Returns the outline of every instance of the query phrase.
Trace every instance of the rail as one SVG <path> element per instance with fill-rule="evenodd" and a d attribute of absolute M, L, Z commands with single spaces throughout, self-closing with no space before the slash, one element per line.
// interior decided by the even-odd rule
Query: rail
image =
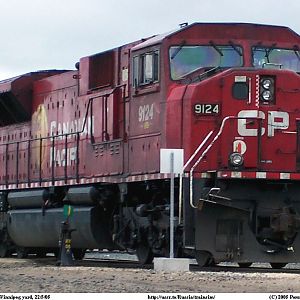
<path fill-rule="evenodd" d="M 194 170 L 199 163 L 200 163 L 203 158 L 208 152 L 212 147 L 214 144 L 218 139 L 222 133 L 226 122 L 231 119 L 236 119 L 239 117 L 232 116 L 228 116 L 224 118 L 221 124 L 220 128 L 218 132 L 215 136 L 213 140 L 211 142 L 203 152 L 199 158 L 192 167 L 190 171 L 190 204 L 192 208 L 196 208 L 198 207 L 194 205 L 193 200 L 193 174 Z"/>
<path fill-rule="evenodd" d="M 182 186 L 183 174 L 185 170 L 198 153 L 205 144 L 210 137 L 213 133 L 213 131 L 210 131 L 206 137 L 191 156 L 185 164 L 182 169 L 182 172 L 180 173 L 179 182 L 179 224 L 181 223 L 182 209 Z"/>
<path fill-rule="evenodd" d="M 82 125 L 81 130 L 68 133 L 64 133 L 43 137 L 30 138 L 23 141 L 13 141 L 0 144 L 0 147 L 4 147 L 3 155 L 4 175 L 4 180 L 2 179 L 4 185 L 8 188 L 9 184 L 16 184 L 16 188 L 21 183 L 26 183 L 30 186 L 31 182 L 37 182 L 41 185 L 43 181 L 42 168 L 43 148 L 48 149 L 48 145 L 52 150 L 50 155 L 51 157 L 51 175 L 48 179 L 54 185 L 56 179 L 55 168 L 55 146 L 58 142 L 62 144 L 64 139 L 64 160 L 62 165 L 63 169 L 63 178 L 58 179 L 63 179 L 66 184 L 68 179 L 75 179 L 78 184 L 80 175 L 79 174 L 80 155 L 79 150 L 80 135 L 83 133 L 88 131 L 88 128 L 86 129 L 88 117 L 91 113 L 90 136 L 92 145 L 94 143 L 93 122 L 92 113 L 93 115 L 93 102 L 97 99 L 101 99 L 107 107 L 107 100 L 109 96 L 114 94 L 117 90 L 122 89 L 123 113 L 125 117 L 126 112 L 125 109 L 125 85 L 123 84 L 117 86 L 110 91 L 89 99 Z M 73 143 L 76 144 L 75 175 L 69 176 L 68 173 L 68 142 L 70 137 L 74 137 Z M 9 180 L 10 163 L 9 162 L 9 151 L 13 144 L 17 146 L 11 151 L 16 154 L 15 176 L 14 180 Z M 27 152 L 27 178 L 22 180 L 19 179 L 20 164 L 20 157 L 21 151 L 24 151 L 24 165 L 26 164 L 25 157 L 25 152 Z M 38 169 L 38 173 L 37 177 L 33 179 L 31 176 L 32 162 L 32 156 L 35 149 L 38 153 L 39 164 Z M 107 131 L 107 116 L 106 119 L 103 129 Z M 106 134 L 102 131 L 101 136 L 106 138 Z M 24 149 L 20 149 L 22 144 L 25 144 Z M 124 120 L 124 130 L 125 128 L 125 118 Z M 45 145 L 45 140 L 48 143 Z"/>
<path fill-rule="evenodd" d="M 190 188 L 189 203 L 192 208 L 198 208 L 193 201 L 193 174 L 195 169 L 203 159 L 221 135 L 224 129 L 225 124 L 230 120 L 234 119 L 236 120 L 241 119 L 245 119 L 258 120 L 259 122 L 258 126 L 259 126 L 258 132 L 261 132 L 261 117 L 246 117 L 228 116 L 223 119 L 219 129 L 214 138 L 204 150 L 198 159 L 191 168 L 189 178 Z M 179 179 L 179 223 L 183 222 L 182 221 L 182 217 L 183 197 L 182 193 L 183 185 L 183 175 L 185 170 L 199 153 L 203 148 L 209 139 L 213 134 L 214 131 L 210 131 L 205 138 L 200 144 L 195 151 L 188 160 L 183 167 Z M 258 147 L 260 147 L 260 133 L 258 139 Z M 259 156 L 258 159 L 259 161 Z"/>

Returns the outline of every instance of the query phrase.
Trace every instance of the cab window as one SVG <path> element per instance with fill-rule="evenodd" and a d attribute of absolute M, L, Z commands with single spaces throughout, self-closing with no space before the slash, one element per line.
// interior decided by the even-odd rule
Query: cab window
<path fill-rule="evenodd" d="M 291 70 L 296 72 L 300 72 L 300 54 L 298 48 L 292 49 L 285 49 L 281 48 L 269 47 L 256 46 L 252 48 L 253 62 L 254 67 L 263 68 L 284 69 Z"/>
<path fill-rule="evenodd" d="M 136 56 L 134 56 L 133 61 L 133 84 L 135 88 L 139 87 L 140 86 L 148 85 L 159 81 L 159 55 L 158 51 L 151 51 L 153 52 L 149 52 Z"/>
<path fill-rule="evenodd" d="M 224 68 L 239 67 L 243 65 L 243 50 L 240 46 L 232 44 L 228 45 L 216 45 L 212 43 L 211 45 L 185 45 L 171 46 L 169 50 L 170 69 L 171 75 L 172 80 L 179 80 L 189 76 L 192 72 L 201 71 L 205 72 L 210 69 L 219 67 Z"/>

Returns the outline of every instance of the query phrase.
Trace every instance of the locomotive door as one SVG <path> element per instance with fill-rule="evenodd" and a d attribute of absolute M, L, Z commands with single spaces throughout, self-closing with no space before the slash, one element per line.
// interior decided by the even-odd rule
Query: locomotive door
<path fill-rule="evenodd" d="M 255 78 L 252 74 L 242 75 L 236 73 L 232 73 L 224 78 L 224 83 L 222 97 L 222 119 L 232 115 L 233 118 L 229 119 L 225 125 L 221 138 L 221 148 L 222 166 L 228 166 L 228 159 L 231 153 L 237 152 L 243 155 L 245 169 L 258 168 L 260 159 L 261 147 L 262 121 L 261 117 L 262 115 L 259 109 L 259 104 L 256 98 L 256 82 Z"/>
<path fill-rule="evenodd" d="M 130 103 L 129 120 L 128 154 L 129 168 L 129 173 L 132 175 L 158 173 L 160 168 L 159 163 L 159 159 L 161 136 L 161 126 L 160 119 L 161 101 L 163 94 L 160 86 L 159 65 L 159 50 L 157 46 L 145 49 L 141 49 L 138 53 L 132 52 L 133 72 L 132 76 L 133 80 Z"/>

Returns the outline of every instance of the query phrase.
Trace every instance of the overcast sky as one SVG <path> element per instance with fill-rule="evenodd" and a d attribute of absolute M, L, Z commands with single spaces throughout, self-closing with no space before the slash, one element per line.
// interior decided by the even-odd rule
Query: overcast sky
<path fill-rule="evenodd" d="M 180 23 L 186 22 L 190 24 L 194 22 L 249 22 L 287 26 L 300 34 L 300 0 L 294 0 L 205 0 L 95 0 L 0 0 L 0 38 L 0 79 L 6 78 L 32 71 L 47 69 L 73 69 L 80 57 L 96 53 L 142 38 L 176 29 Z"/>

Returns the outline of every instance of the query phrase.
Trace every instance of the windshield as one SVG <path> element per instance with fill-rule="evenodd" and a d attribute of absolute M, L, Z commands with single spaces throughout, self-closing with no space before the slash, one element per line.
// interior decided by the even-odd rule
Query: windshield
<path fill-rule="evenodd" d="M 273 47 L 268 48 L 262 47 L 252 47 L 253 55 L 253 64 L 255 67 L 264 68 L 276 67 L 278 68 L 292 70 L 296 72 L 300 72 L 300 55 L 298 50 L 289 49 L 271 48 Z"/>
<path fill-rule="evenodd" d="M 170 46 L 169 54 L 171 73 L 171 78 L 175 80 L 179 79 L 192 72 L 195 70 L 202 68 L 223 67 L 238 67 L 243 65 L 242 48 L 238 46 L 226 45 L 227 46 L 222 45 L 196 46 L 179 46 Z"/>

